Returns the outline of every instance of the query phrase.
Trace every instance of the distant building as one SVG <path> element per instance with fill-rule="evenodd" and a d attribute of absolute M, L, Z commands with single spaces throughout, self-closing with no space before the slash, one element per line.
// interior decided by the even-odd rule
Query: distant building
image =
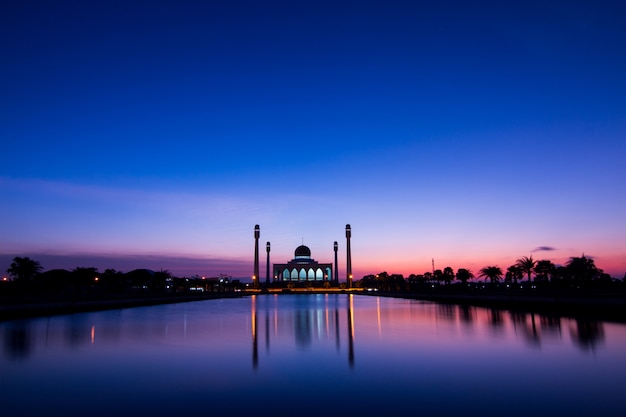
<path fill-rule="evenodd" d="M 295 249 L 294 257 L 290 262 L 279 264 L 273 264 L 273 275 L 275 281 L 284 282 L 323 282 L 332 280 L 332 263 L 320 263 L 311 258 L 311 251 L 307 246 L 301 245 Z"/>

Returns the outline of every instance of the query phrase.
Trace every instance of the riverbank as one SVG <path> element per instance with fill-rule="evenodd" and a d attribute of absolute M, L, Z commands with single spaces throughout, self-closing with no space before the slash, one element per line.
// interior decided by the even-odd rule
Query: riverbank
<path fill-rule="evenodd" d="M 604 294 L 600 293 L 587 294 L 566 292 L 534 293 L 492 293 L 484 292 L 470 293 L 438 292 L 399 292 L 385 291 L 369 292 L 365 291 L 362 295 L 389 297 L 438 302 L 438 303 L 468 305 L 479 307 L 528 312 L 574 318 L 620 322 L 626 323 L 626 295 L 611 293 Z"/>
<path fill-rule="evenodd" d="M 58 299 L 39 297 L 0 297 L 0 321 L 7 320 L 113 309 L 137 307 L 162 304 L 208 300 L 213 299 L 241 297 L 257 294 L 332 294 L 351 293 L 356 295 L 389 297 L 428 301 L 449 304 L 456 304 L 498 309 L 530 312 L 560 316 L 626 323 L 626 293 L 582 293 L 562 291 L 542 292 L 496 292 L 492 291 L 470 292 L 438 291 L 408 292 L 351 290 L 310 288 L 299 290 L 292 290 L 228 292 L 189 294 L 174 293 L 170 294 L 142 294 Z"/>
<path fill-rule="evenodd" d="M 95 311 L 175 303 L 208 300 L 213 299 L 241 297 L 246 294 L 229 292 L 222 292 L 218 293 L 184 294 L 136 294 L 101 297 L 66 298 L 20 297 L 0 298 L 0 321 L 24 318 L 28 318 Z"/>

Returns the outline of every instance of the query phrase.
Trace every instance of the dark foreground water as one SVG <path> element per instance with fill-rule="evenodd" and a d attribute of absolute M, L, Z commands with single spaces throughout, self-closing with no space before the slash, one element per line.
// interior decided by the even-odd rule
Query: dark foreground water
<path fill-rule="evenodd" d="M 626 416 L 626 324 L 581 321 L 471 307 L 449 306 L 410 300 L 345 295 L 290 295 L 280 294 L 184 303 L 4 322 L 0 323 L 0 416 L 75 416 L 236 416 L 247 415 L 272 416 L 388 416 L 403 415 L 490 416 Z"/>

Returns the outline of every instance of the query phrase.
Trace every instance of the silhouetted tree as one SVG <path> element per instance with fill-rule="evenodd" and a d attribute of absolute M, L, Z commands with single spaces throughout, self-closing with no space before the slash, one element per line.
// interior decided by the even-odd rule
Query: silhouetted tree
<path fill-rule="evenodd" d="M 96 284 L 99 279 L 99 274 L 97 268 L 93 267 L 78 267 L 71 271 L 70 277 L 70 281 L 73 287 L 77 290 L 81 292 L 85 292 L 88 288 L 92 287 Z"/>
<path fill-rule="evenodd" d="M 386 271 L 382 271 L 375 275 L 375 288 L 377 288 L 381 290 L 388 290 L 389 288 L 389 275 Z"/>
<path fill-rule="evenodd" d="M 449 267 L 445 267 L 442 274 L 442 278 L 446 285 L 450 284 L 454 279 L 455 278 L 455 274 L 453 269 L 452 268 L 448 266 Z"/>
<path fill-rule="evenodd" d="M 552 278 L 551 282 L 557 286 L 561 286 L 564 284 L 568 283 L 570 280 L 568 276 L 568 272 L 566 267 L 561 265 L 555 268 Z"/>
<path fill-rule="evenodd" d="M 391 274 L 389 277 L 389 288 L 392 290 L 400 291 L 404 291 L 406 288 L 406 282 L 402 274 Z"/>
<path fill-rule="evenodd" d="M 433 273 L 433 279 L 437 281 L 440 284 L 443 279 L 443 271 L 440 269 L 436 269 Z"/>
<path fill-rule="evenodd" d="M 503 274 L 503 273 L 500 267 L 496 266 L 486 266 L 480 270 L 479 276 L 482 277 L 489 278 L 491 283 L 497 283 L 501 278 Z"/>
<path fill-rule="evenodd" d="M 524 256 L 516 261 L 516 266 L 518 266 L 523 272 L 527 274 L 529 285 L 531 282 L 531 275 L 534 270 L 536 263 L 535 259 L 533 261 L 532 255 L 530 256 Z"/>
<path fill-rule="evenodd" d="M 428 284 L 428 281 L 424 274 L 411 274 L 407 280 L 410 288 L 412 289 L 416 289 L 420 287 L 422 287 Z"/>
<path fill-rule="evenodd" d="M 170 271 L 162 269 L 156 272 L 155 272 L 152 278 L 150 285 L 152 290 L 158 291 L 162 291 L 165 289 L 167 280 L 171 279 L 172 275 Z"/>
<path fill-rule="evenodd" d="M 599 270 L 595 265 L 594 260 L 583 255 L 582 257 L 571 257 L 567 263 L 566 266 L 568 277 L 577 283 L 582 283 L 589 282 L 599 277 L 603 271 Z"/>
<path fill-rule="evenodd" d="M 465 268 L 459 268 L 456 273 L 456 279 L 460 281 L 464 284 L 467 284 L 468 281 L 474 277 L 473 273 L 469 270 Z"/>
<path fill-rule="evenodd" d="M 15 257 L 6 272 L 12 277 L 17 280 L 24 281 L 30 281 L 41 272 L 43 268 L 38 261 L 31 260 L 29 257 Z"/>
<path fill-rule="evenodd" d="M 508 282 L 512 282 L 516 284 L 517 284 L 518 280 L 521 280 L 523 276 L 523 272 L 520 267 L 516 265 L 512 265 L 507 268 L 507 271 L 505 275 L 505 281 Z"/>
<path fill-rule="evenodd" d="M 154 271 L 147 269 L 137 269 L 130 271 L 125 274 L 126 278 L 130 281 L 131 289 L 136 290 L 147 290 L 149 287 L 149 285 L 153 278 L 155 273 Z M 186 283 L 190 282 L 187 279 Z"/>
<path fill-rule="evenodd" d="M 355 287 L 368 288 L 377 288 L 376 276 L 372 274 L 370 274 L 365 276 L 360 280 L 354 283 Z"/>
<path fill-rule="evenodd" d="M 549 260 L 539 260 L 535 266 L 535 282 L 544 282 L 553 281 L 556 270 L 556 266 Z"/>
<path fill-rule="evenodd" d="M 105 269 L 104 273 L 101 274 L 101 284 L 109 291 L 118 293 L 123 292 L 128 289 L 129 285 L 126 285 L 125 275 L 121 271 L 117 271 L 114 269 L 108 268 L 110 269 Z"/>
<path fill-rule="evenodd" d="M 66 290 L 68 285 L 70 281 L 71 272 L 67 270 L 63 269 L 51 269 L 53 270 L 44 271 L 36 277 L 38 282 L 37 287 L 42 291 L 50 293 L 55 292 L 62 291 Z"/>

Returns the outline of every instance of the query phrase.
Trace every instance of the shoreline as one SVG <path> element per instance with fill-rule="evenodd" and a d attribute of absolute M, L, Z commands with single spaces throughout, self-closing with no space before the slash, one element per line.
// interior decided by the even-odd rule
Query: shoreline
<path fill-rule="evenodd" d="M 486 308 L 542 314 L 581 319 L 597 320 L 626 323 L 626 297 L 622 296 L 605 297 L 593 295 L 547 294 L 478 294 L 456 293 L 419 293 L 383 291 L 376 292 L 364 292 L 363 295 L 387 297 L 426 301 L 447 304 L 465 305 Z"/>
<path fill-rule="evenodd" d="M 302 291 L 288 291 L 264 292 L 254 291 L 190 294 L 140 294 L 105 297 L 59 298 L 35 297 L 0 298 L 0 321 L 107 310 L 227 298 L 238 298 L 258 294 L 354 294 L 358 295 L 388 297 L 448 304 L 465 305 L 486 308 L 561 316 L 565 317 L 626 323 L 626 295 L 596 294 L 540 293 L 534 294 L 510 293 L 417 292 L 387 291 L 340 290 L 311 289 Z"/>
<path fill-rule="evenodd" d="M 202 294 L 160 294 L 120 296 L 104 298 L 48 299 L 31 297 L 20 300 L 13 299 L 7 304 L 4 299 L 0 305 L 0 321 L 4 321 L 69 314 L 148 306 L 155 305 L 208 300 L 215 299 L 244 297 L 245 293 L 206 293 Z"/>

